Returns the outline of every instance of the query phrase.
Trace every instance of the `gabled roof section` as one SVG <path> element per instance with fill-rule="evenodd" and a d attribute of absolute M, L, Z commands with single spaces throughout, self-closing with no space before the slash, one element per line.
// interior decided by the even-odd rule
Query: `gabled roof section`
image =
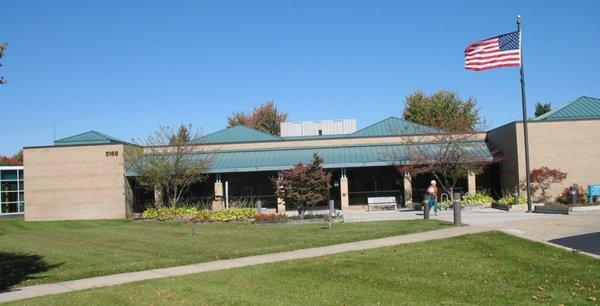
<path fill-rule="evenodd" d="M 206 144 L 229 143 L 245 142 L 268 141 L 282 140 L 282 138 L 259 131 L 255 129 L 250 128 L 240 125 L 230 127 L 195 139 L 191 141 L 191 143 L 198 144 L 202 143 Z"/>
<path fill-rule="evenodd" d="M 582 96 L 545 114 L 532 119 L 537 121 L 540 120 L 554 120 L 577 119 L 600 118 L 600 99 L 584 96 Z"/>
<path fill-rule="evenodd" d="M 124 143 L 125 142 L 113 137 L 104 134 L 96 131 L 89 131 L 87 132 L 68 137 L 57 140 L 54 141 L 54 145 L 60 146 L 61 145 L 74 145 L 97 144 Z"/>
<path fill-rule="evenodd" d="M 432 134 L 437 132 L 437 130 L 431 127 L 419 124 L 403 119 L 395 117 L 390 117 L 381 121 L 359 130 L 354 133 L 349 135 L 349 137 L 363 137 L 386 136 L 404 135 L 427 134 Z"/>

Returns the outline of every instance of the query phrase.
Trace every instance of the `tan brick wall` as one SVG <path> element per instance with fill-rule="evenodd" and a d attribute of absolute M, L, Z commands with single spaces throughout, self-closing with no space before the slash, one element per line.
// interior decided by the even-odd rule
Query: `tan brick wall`
<path fill-rule="evenodd" d="M 600 184 L 600 152 L 597 148 L 597 139 L 600 129 L 600 120 L 573 120 L 569 121 L 540 121 L 528 123 L 529 131 L 530 157 L 531 169 L 545 166 L 567 172 L 567 178 L 560 184 L 553 185 L 547 194 L 554 196 L 558 194 L 566 187 L 576 183 L 586 188 L 588 184 Z M 507 181 L 511 183 L 516 180 L 525 178 L 525 164 L 523 130 L 522 123 L 512 123 L 507 128 L 515 132 L 507 132 L 489 131 L 488 136 L 492 142 L 499 147 L 507 148 L 507 159 L 502 167 L 507 168 L 503 172 L 511 176 Z M 518 152 L 512 151 L 516 147 Z"/>
<path fill-rule="evenodd" d="M 130 190 L 124 176 L 123 144 L 108 145 L 76 146 L 37 148 L 25 148 L 24 154 L 26 213 L 25 220 L 99 219 L 120 219 L 126 217 L 129 206 L 126 199 L 130 197 Z M 118 151 L 118 156 L 106 156 L 107 151 Z"/>

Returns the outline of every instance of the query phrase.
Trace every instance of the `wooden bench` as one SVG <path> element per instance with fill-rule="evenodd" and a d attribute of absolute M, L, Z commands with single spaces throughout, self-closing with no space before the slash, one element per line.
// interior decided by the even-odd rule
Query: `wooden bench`
<path fill-rule="evenodd" d="M 395 211 L 397 208 L 396 197 L 369 197 L 368 199 L 367 197 L 368 205 L 368 211 L 371 211 L 372 208 L 377 207 L 381 208 L 384 207 L 392 207 Z"/>

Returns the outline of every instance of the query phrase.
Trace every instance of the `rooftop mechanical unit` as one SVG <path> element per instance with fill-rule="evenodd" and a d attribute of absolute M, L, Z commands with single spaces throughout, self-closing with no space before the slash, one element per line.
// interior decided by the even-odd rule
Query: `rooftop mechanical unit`
<path fill-rule="evenodd" d="M 342 135 L 355 133 L 357 129 L 356 119 L 342 119 L 340 120 L 305 121 L 287 122 L 281 123 L 281 137 L 288 137 L 311 136 L 330 135 Z"/>

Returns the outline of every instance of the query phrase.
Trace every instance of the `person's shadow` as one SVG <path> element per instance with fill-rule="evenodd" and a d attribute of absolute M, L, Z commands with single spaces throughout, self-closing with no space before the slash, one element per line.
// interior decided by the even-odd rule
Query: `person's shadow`
<path fill-rule="evenodd" d="M 44 261 L 42 257 L 38 255 L 17 253 L 0 252 L 0 292 L 7 291 L 12 287 L 21 283 L 26 280 L 38 278 L 35 275 L 39 273 L 47 271 L 60 265 L 50 265 Z"/>

